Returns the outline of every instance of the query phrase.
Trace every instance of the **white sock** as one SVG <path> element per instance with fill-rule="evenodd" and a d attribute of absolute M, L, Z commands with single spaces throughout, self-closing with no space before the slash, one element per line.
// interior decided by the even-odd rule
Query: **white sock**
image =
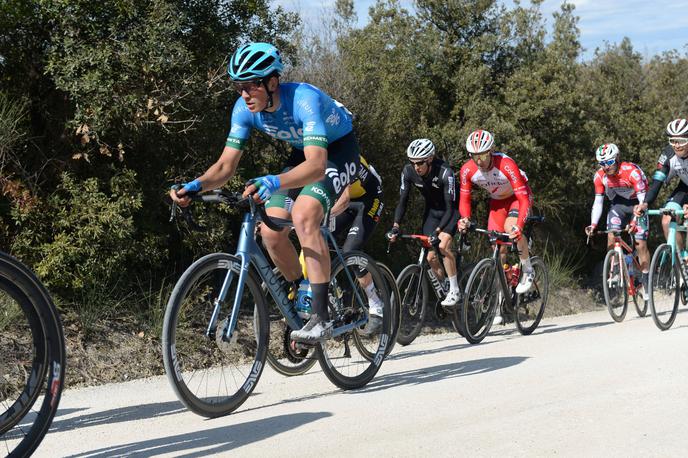
<path fill-rule="evenodd" d="M 530 258 L 525 258 L 527 259 L 521 259 L 521 264 L 524 272 L 532 272 L 533 269 L 532 266 Z"/>
<path fill-rule="evenodd" d="M 368 297 L 370 303 L 376 304 L 380 302 L 380 300 L 375 289 L 375 285 L 372 281 L 369 285 L 364 287 L 364 289 Z"/>
<path fill-rule="evenodd" d="M 457 275 L 454 275 L 449 277 L 450 287 L 450 291 L 457 291 L 459 290 L 458 279 Z"/>

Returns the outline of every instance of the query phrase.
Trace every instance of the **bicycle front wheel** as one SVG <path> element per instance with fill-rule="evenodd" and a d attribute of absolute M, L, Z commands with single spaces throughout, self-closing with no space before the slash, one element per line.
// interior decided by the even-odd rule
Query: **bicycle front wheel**
<path fill-rule="evenodd" d="M 186 270 L 177 283 L 168 302 L 163 325 L 162 345 L 164 363 L 167 377 L 181 402 L 194 413 L 211 418 L 229 414 L 238 408 L 247 398 L 254 389 L 263 370 L 268 346 L 268 324 L 266 302 L 255 272 L 250 268 L 245 278 L 242 294 L 236 304 L 235 300 L 241 263 L 240 259 L 225 253 L 214 253 L 206 256 L 196 261 Z M 219 301 L 220 291 L 225 281 L 229 281 L 226 299 L 220 305 L 220 313 L 210 333 L 206 335 L 215 306 Z M 223 332 L 234 308 L 238 306 L 236 326 L 229 341 L 223 340 Z"/>
<path fill-rule="evenodd" d="M 377 267 L 375 261 L 363 252 L 351 251 L 343 255 L 343 263 L 337 257 L 332 264 L 328 295 L 331 318 L 335 321 L 335 329 L 358 322 L 365 316 L 368 303 L 367 294 L 354 273 L 358 270 L 364 270 L 370 274 L 375 290 L 383 305 L 381 325 L 378 330 L 369 334 L 365 331 L 365 327 L 361 329 L 355 327 L 320 344 L 318 354 L 322 370 L 331 382 L 342 389 L 355 389 L 365 386 L 377 373 L 387 353 L 387 348 L 391 344 L 392 324 L 392 316 L 389 293 L 384 278 Z"/>
<path fill-rule="evenodd" d="M 2 375 L 0 379 L 0 450 L 5 451 L 8 456 L 30 456 L 42 441 L 51 424 L 57 409 L 62 392 L 66 359 L 63 333 L 60 318 L 49 294 L 32 272 L 17 260 L 0 251 L 0 360 L 2 364 Z M 42 395 L 42 400 L 37 409 L 35 405 Z"/>
<path fill-rule="evenodd" d="M 531 257 L 531 263 L 535 273 L 533 284 L 530 290 L 525 293 L 516 295 L 515 311 L 514 315 L 517 329 L 523 335 L 530 335 L 538 326 L 543 316 L 548 299 L 549 283 L 548 270 L 543 260 L 538 257 Z"/>
<path fill-rule="evenodd" d="M 679 297 L 680 274 L 678 268 L 678 259 L 672 260 L 672 250 L 670 245 L 665 243 L 659 246 L 654 253 L 651 262 L 649 278 L 649 294 L 651 315 L 657 327 L 662 330 L 666 330 L 670 328 L 675 320 L 678 309 Z M 679 256 L 675 252 L 673 256 Z"/>
<path fill-rule="evenodd" d="M 392 320 L 391 340 L 387 350 L 387 355 L 391 353 L 395 345 L 400 326 L 401 312 L 400 313 L 401 305 L 401 296 L 394 276 L 390 268 L 381 262 L 377 262 L 377 265 L 381 273 L 385 280 L 388 290 L 390 293 L 390 300 Z"/>
<path fill-rule="evenodd" d="M 450 316 L 453 328 L 458 332 L 461 337 L 465 337 L 465 332 L 462 315 L 463 305 L 463 296 L 460 301 L 453 307 L 453 311 Z M 459 285 L 462 296 L 466 291 L 466 288 L 470 275 L 476 264 L 474 263 L 468 263 L 456 269 L 459 273 Z"/>
<path fill-rule="evenodd" d="M 412 264 L 403 269 L 397 278 L 396 282 L 401 296 L 400 309 L 400 323 L 396 341 L 403 346 L 409 345 L 420 334 L 425 319 L 429 297 L 429 288 L 420 266 L 416 264 Z"/>
<path fill-rule="evenodd" d="M 615 250 L 609 250 L 604 260 L 603 273 L 603 289 L 605 301 L 610 315 L 614 321 L 620 322 L 624 320 L 627 310 L 628 300 L 627 277 L 626 266 L 624 261 Z"/>
<path fill-rule="evenodd" d="M 480 261 L 472 271 L 467 283 L 462 310 L 462 321 L 465 339 L 472 344 L 480 343 L 490 330 L 498 306 L 497 279 L 497 265 L 493 259 L 487 258 Z"/>

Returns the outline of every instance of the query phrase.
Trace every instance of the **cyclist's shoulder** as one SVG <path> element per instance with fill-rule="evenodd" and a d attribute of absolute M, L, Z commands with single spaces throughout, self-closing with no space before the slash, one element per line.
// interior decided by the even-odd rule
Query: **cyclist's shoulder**
<path fill-rule="evenodd" d="M 500 169 L 506 166 L 514 167 L 518 167 L 514 159 L 507 154 L 500 151 L 496 151 L 492 153 L 494 163 L 494 166 Z"/>
<path fill-rule="evenodd" d="M 477 165 L 473 160 L 469 159 L 462 164 L 459 170 L 459 175 L 464 179 L 470 175 L 472 176 L 478 169 Z"/>

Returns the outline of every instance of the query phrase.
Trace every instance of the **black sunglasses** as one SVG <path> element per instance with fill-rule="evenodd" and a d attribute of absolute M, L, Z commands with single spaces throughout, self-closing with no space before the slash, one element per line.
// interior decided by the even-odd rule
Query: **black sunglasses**
<path fill-rule="evenodd" d="M 245 91 L 249 93 L 257 92 L 260 88 L 263 83 L 263 79 L 255 79 L 257 80 L 243 81 L 233 81 L 232 83 L 235 90 L 237 92 L 240 94 Z"/>

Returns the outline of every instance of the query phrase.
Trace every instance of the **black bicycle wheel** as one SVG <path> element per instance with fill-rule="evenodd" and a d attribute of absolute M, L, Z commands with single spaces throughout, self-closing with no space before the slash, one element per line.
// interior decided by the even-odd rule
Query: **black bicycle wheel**
<path fill-rule="evenodd" d="M 317 357 L 315 354 L 315 347 L 305 348 L 298 348 L 294 346 L 290 336 L 292 329 L 287 323 L 279 308 L 272 298 L 268 295 L 266 287 L 264 283 L 262 286 L 264 293 L 267 298 L 268 310 L 269 332 L 269 347 L 267 355 L 267 362 L 274 370 L 283 375 L 288 376 L 294 376 L 301 375 L 310 370 L 317 361 Z M 281 272 L 276 268 L 272 271 L 281 279 Z"/>
<path fill-rule="evenodd" d="M 658 328 L 662 330 L 666 330 L 670 328 L 675 320 L 678 309 L 679 297 L 680 274 L 678 269 L 678 258 L 673 263 L 672 256 L 672 250 L 670 245 L 665 243 L 659 246 L 655 251 L 652 258 L 649 277 L 649 295 L 650 309 L 653 320 Z M 675 252 L 673 256 L 679 256 Z"/>
<path fill-rule="evenodd" d="M 387 350 L 387 355 L 391 353 L 395 345 L 400 326 L 401 312 L 400 313 L 401 305 L 401 296 L 394 276 L 390 268 L 381 262 L 377 262 L 377 265 L 386 282 L 386 284 L 390 293 L 390 301 L 392 317 L 392 321 L 391 340 Z"/>
<path fill-rule="evenodd" d="M 637 315 L 640 317 L 645 317 L 649 306 L 649 298 L 646 302 L 645 298 L 645 294 L 644 287 L 639 277 L 643 274 L 637 269 L 635 275 L 632 280 L 636 284 L 635 295 L 632 296 Z M 639 263 L 635 263 L 636 269 L 639 267 Z"/>
<path fill-rule="evenodd" d="M 31 271 L 14 258 L 0 252 L 0 360 L 3 364 L 0 379 L 0 449 L 12 457 L 30 456 L 39 445 L 48 431 L 57 410 L 63 386 L 66 354 L 61 321 L 49 294 Z M 41 395 L 43 399 L 39 406 L 34 406 Z"/>
<path fill-rule="evenodd" d="M 549 288 L 549 280 L 547 268 L 543 260 L 538 257 L 531 257 L 531 263 L 535 274 L 532 288 L 528 292 L 516 295 L 514 319 L 518 330 L 522 335 L 530 335 L 538 326 L 543 316 L 547 304 Z"/>
<path fill-rule="evenodd" d="M 193 263 L 183 274 L 177 283 L 168 302 L 163 326 L 162 345 L 164 363 L 167 377 L 181 402 L 194 413 L 210 418 L 230 414 L 244 402 L 255 387 L 263 370 L 268 346 L 268 322 L 266 302 L 255 272 L 249 268 L 239 305 L 236 327 L 229 343 L 222 339 L 223 332 L 234 306 L 240 268 L 240 259 L 222 252 L 205 256 Z M 208 338 L 206 332 L 223 284 L 231 270 L 232 279 L 216 323 Z"/>
<path fill-rule="evenodd" d="M 604 260 L 603 273 L 603 289 L 605 301 L 610 315 L 614 321 L 619 322 L 623 321 L 627 312 L 628 298 L 627 278 L 625 260 L 614 250 L 609 250 Z"/>
<path fill-rule="evenodd" d="M 450 314 L 452 325 L 455 331 L 459 333 L 460 336 L 465 337 L 465 328 L 463 324 L 463 296 L 466 292 L 466 288 L 470 275 L 476 264 L 474 263 L 464 263 L 458 271 L 459 275 L 459 285 L 462 297 L 453 309 L 453 313 Z"/>
<path fill-rule="evenodd" d="M 400 311 L 400 323 L 396 341 L 403 346 L 409 345 L 421 332 L 427 311 L 430 291 L 425 277 L 421 275 L 421 270 L 420 266 L 416 264 L 412 264 L 403 269 L 397 278 L 396 282 L 401 296 Z"/>
<path fill-rule="evenodd" d="M 480 261 L 472 271 L 467 283 L 462 310 L 462 321 L 464 328 L 466 340 L 472 344 L 480 343 L 490 330 L 499 302 L 497 278 L 497 265 L 493 259 L 487 258 Z"/>
<path fill-rule="evenodd" d="M 328 295 L 331 317 L 335 323 L 335 329 L 357 322 L 366 314 L 367 295 L 354 274 L 357 269 L 367 270 L 370 274 L 377 294 L 383 303 L 382 325 L 376 333 L 365 335 L 362 329 L 354 328 L 320 344 L 318 352 L 321 368 L 330 381 L 340 388 L 348 390 L 363 387 L 372 379 L 379 369 L 387 353 L 387 348 L 391 343 L 392 315 L 389 295 L 384 278 L 377 267 L 375 261 L 366 254 L 358 251 L 351 251 L 343 255 L 344 264 L 336 257 L 332 264 Z"/>

